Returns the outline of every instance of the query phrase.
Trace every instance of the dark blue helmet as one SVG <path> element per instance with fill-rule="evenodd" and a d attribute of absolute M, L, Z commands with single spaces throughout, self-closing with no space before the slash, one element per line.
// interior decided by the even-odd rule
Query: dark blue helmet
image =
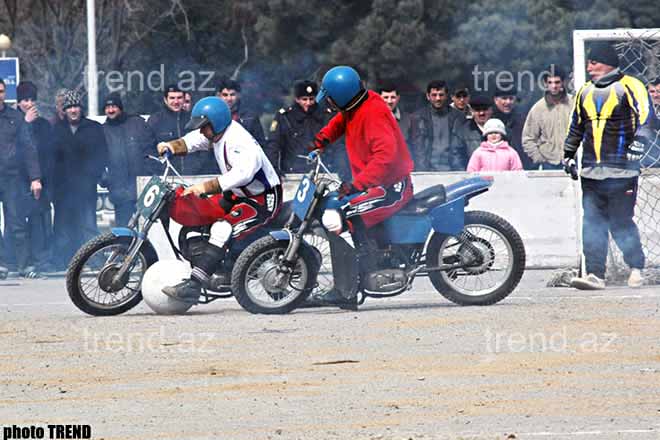
<path fill-rule="evenodd" d="M 352 68 L 348 66 L 336 66 L 328 71 L 323 78 L 320 90 L 316 97 L 316 102 L 319 103 L 328 97 L 341 109 L 346 108 L 351 101 L 359 94 L 362 89 L 360 77 L 358 73 Z"/>
<path fill-rule="evenodd" d="M 224 131 L 229 125 L 232 119 L 230 110 L 225 101 L 218 97 L 205 97 L 196 103 L 192 109 L 191 118 L 185 128 L 189 130 L 194 130 L 199 129 L 210 122 L 214 135 Z"/>

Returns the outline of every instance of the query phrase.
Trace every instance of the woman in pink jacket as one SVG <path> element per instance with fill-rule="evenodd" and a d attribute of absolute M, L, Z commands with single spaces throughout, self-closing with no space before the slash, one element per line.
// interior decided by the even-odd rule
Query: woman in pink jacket
<path fill-rule="evenodd" d="M 481 143 L 480 147 L 472 154 L 467 167 L 467 172 L 492 171 L 517 171 L 523 169 L 519 155 L 508 143 L 505 139 L 506 135 L 506 130 L 502 121 L 498 119 L 489 119 L 484 126 L 484 135 L 485 141 Z"/>

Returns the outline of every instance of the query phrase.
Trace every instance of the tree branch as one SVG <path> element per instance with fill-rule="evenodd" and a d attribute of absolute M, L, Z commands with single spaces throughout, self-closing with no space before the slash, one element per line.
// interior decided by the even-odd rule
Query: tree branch
<path fill-rule="evenodd" d="M 235 69 L 230 79 L 236 80 L 243 66 L 248 62 L 249 58 L 249 47 L 246 30 L 245 25 L 241 26 L 241 36 L 243 41 L 244 47 L 244 55 L 243 59 Z"/>

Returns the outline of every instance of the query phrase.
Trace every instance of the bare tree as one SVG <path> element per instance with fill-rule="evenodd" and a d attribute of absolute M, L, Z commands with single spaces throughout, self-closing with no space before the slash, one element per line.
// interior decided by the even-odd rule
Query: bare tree
<path fill-rule="evenodd" d="M 86 42 L 86 13 L 84 0 L 4 0 L 0 9 L 0 25 L 9 29 L 14 43 L 13 48 L 20 58 L 23 69 L 31 73 L 34 81 L 50 93 L 59 87 L 82 88 L 87 61 Z M 163 23 L 170 19 L 172 32 L 185 32 L 189 40 L 191 32 L 187 13 L 182 0 L 170 0 L 165 2 L 157 0 L 96 0 L 98 66 L 102 69 L 119 69 L 132 49 Z"/>

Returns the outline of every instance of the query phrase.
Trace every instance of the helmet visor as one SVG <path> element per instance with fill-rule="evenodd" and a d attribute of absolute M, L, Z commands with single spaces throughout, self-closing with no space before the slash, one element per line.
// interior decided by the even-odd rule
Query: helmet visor
<path fill-rule="evenodd" d="M 201 128 L 208 123 L 210 123 L 209 119 L 204 116 L 200 116 L 196 117 L 192 117 L 190 121 L 186 124 L 185 129 L 188 130 L 196 130 Z"/>
<path fill-rule="evenodd" d="M 316 96 L 315 101 L 320 104 L 327 96 L 327 90 L 323 87 L 322 86 Z"/>

